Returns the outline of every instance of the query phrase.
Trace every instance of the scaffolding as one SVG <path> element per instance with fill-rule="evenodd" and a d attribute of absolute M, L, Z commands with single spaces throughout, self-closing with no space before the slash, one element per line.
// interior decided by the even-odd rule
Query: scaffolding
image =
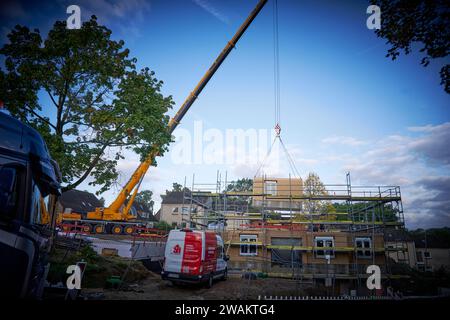
<path fill-rule="evenodd" d="M 350 173 L 346 173 L 346 184 L 312 185 L 304 185 L 301 178 L 286 178 L 254 177 L 252 187 L 244 190 L 233 181 L 228 181 L 227 175 L 217 172 L 216 183 L 198 183 L 193 175 L 189 195 L 184 198 L 191 204 L 199 204 L 199 198 L 203 199 L 202 210 L 193 214 L 189 211 L 188 224 L 191 228 L 212 229 L 221 234 L 224 240 L 227 254 L 238 249 L 243 257 L 236 259 L 231 258 L 231 265 L 237 269 L 258 272 L 272 276 L 290 278 L 298 281 L 299 286 L 308 285 L 321 279 L 328 291 L 334 292 L 337 279 L 350 279 L 355 282 L 357 291 L 364 287 L 363 280 L 367 278 L 366 267 L 372 263 L 380 266 L 384 281 L 398 276 L 391 273 L 389 252 L 401 253 L 406 261 L 407 247 L 403 239 L 391 238 L 392 233 L 398 234 L 404 231 L 404 218 L 400 186 L 355 186 L 351 184 Z M 248 254 L 244 252 L 246 246 L 256 248 L 257 254 Z M 247 234 L 247 238 L 243 238 L 241 234 Z"/>

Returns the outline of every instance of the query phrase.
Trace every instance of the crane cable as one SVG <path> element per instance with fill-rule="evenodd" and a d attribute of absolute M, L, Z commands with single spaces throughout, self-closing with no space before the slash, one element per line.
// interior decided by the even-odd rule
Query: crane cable
<path fill-rule="evenodd" d="M 274 145 L 277 140 L 279 140 L 288 161 L 291 170 L 293 174 L 299 178 L 301 177 L 299 172 L 296 167 L 293 159 L 289 153 L 281 137 L 281 109 L 280 78 L 279 55 L 279 44 L 278 11 L 278 0 L 273 0 L 273 40 L 274 48 L 273 46 L 274 58 L 274 97 L 275 113 L 274 111 L 275 119 L 275 124 L 274 128 L 276 135 L 266 155 L 254 176 L 257 177 L 267 160 L 272 151 Z"/>
<path fill-rule="evenodd" d="M 275 116 L 275 124 L 274 128 L 277 135 L 280 135 L 281 131 L 280 117 L 281 113 L 280 114 L 281 109 L 280 104 L 281 104 L 280 93 L 280 79 L 279 56 L 279 52 L 278 17 L 278 0 L 273 0 L 273 39 L 274 47 L 273 45 L 274 63 L 274 94 Z"/>

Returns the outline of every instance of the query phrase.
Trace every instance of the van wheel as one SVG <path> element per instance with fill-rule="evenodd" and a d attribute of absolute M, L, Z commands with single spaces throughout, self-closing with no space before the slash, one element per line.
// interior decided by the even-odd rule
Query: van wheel
<path fill-rule="evenodd" d="M 209 288 L 211 288 L 213 285 L 213 276 L 211 273 L 208 279 L 207 286 Z"/>

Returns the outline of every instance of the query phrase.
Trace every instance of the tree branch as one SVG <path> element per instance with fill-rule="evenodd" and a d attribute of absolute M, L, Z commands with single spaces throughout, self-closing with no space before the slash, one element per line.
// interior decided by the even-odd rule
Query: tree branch
<path fill-rule="evenodd" d="M 54 104 L 56 108 L 58 108 L 58 104 L 56 102 L 54 98 L 50 92 L 50 90 L 46 87 L 45 89 L 51 99 L 51 100 Z"/>
<path fill-rule="evenodd" d="M 51 124 L 48 120 L 37 113 L 29 107 L 25 105 L 26 110 L 30 112 L 36 117 L 50 126 L 56 130 L 56 125 L 55 127 L 52 123 Z"/>
<path fill-rule="evenodd" d="M 66 186 L 62 188 L 62 192 L 64 192 L 75 188 L 80 184 L 86 179 L 97 164 L 98 163 L 106 148 L 107 146 L 108 148 L 108 143 L 105 143 L 99 152 L 92 161 L 90 165 L 83 175 L 75 182 Z"/>

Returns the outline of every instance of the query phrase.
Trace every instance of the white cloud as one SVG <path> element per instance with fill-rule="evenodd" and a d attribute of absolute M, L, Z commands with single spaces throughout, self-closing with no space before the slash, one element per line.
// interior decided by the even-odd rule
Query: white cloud
<path fill-rule="evenodd" d="M 209 2 L 205 0 L 193 0 L 193 2 L 207 12 L 212 15 L 216 18 L 222 22 L 226 24 L 229 24 L 229 19 L 222 13 L 218 10 Z"/>
<path fill-rule="evenodd" d="M 81 0 L 76 3 L 81 9 L 82 21 L 88 21 L 93 14 L 98 18 L 99 23 L 105 25 L 109 28 L 116 27 L 120 36 L 127 36 L 127 41 L 129 42 L 141 36 L 141 24 L 145 22 L 146 18 L 149 14 L 151 9 L 150 1 L 146 0 L 128 0 L 124 1 L 112 0 Z M 67 0 L 60 0 L 61 7 L 66 7 L 72 3 Z"/>
<path fill-rule="evenodd" d="M 344 161 L 343 170 L 351 172 L 354 181 L 370 184 L 397 185 L 401 186 L 406 222 L 408 226 L 437 226 L 450 225 L 450 154 L 448 144 L 450 140 L 450 123 L 445 123 L 439 125 L 407 128 L 412 132 L 419 133 L 416 137 L 397 135 L 389 136 L 372 144 L 371 149 L 360 154 L 354 154 L 352 159 Z"/>
<path fill-rule="evenodd" d="M 412 131 L 426 133 L 418 139 L 414 139 L 410 144 L 410 148 L 415 152 L 421 154 L 425 157 L 433 162 L 440 163 L 450 164 L 450 148 L 449 144 L 450 140 L 450 122 L 443 123 L 445 124 L 435 126 L 429 125 L 422 127 L 413 127 L 409 129 Z"/>
<path fill-rule="evenodd" d="M 342 136 L 332 136 L 322 139 L 322 143 L 329 144 L 338 144 L 350 146 L 358 146 L 366 144 L 366 142 L 355 138 L 354 137 Z"/>

